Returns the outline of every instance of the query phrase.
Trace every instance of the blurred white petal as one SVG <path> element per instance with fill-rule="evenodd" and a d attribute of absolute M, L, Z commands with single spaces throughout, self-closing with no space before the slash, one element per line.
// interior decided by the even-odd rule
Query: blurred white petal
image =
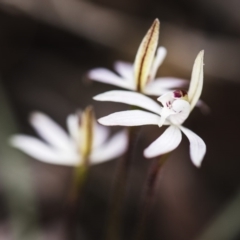
<path fill-rule="evenodd" d="M 189 139 L 190 145 L 190 156 L 192 161 L 195 166 L 200 167 L 203 159 L 206 152 L 206 145 L 202 139 L 200 137 L 190 130 L 182 126 L 180 127 L 183 132 L 187 137 Z"/>
<path fill-rule="evenodd" d="M 160 114 L 161 110 L 161 107 L 155 101 L 148 97 L 142 94 L 135 92 L 126 91 L 120 90 L 112 90 L 114 91 L 109 91 L 98 95 L 93 98 L 94 100 L 103 101 L 109 101 L 123 103 L 128 104 L 133 106 L 137 106 L 148 110 L 158 114 Z"/>
<path fill-rule="evenodd" d="M 77 114 L 72 114 L 67 117 L 67 125 L 68 131 L 70 135 L 74 142 L 78 142 L 80 139 L 80 135 L 79 137 L 80 132 L 79 127 L 80 129 L 79 123 L 80 125 L 79 120 L 79 118 Z"/>
<path fill-rule="evenodd" d="M 121 131 L 117 133 L 112 137 L 104 144 L 96 149 L 94 149 L 90 157 L 91 163 L 94 164 L 100 163 L 116 158 L 120 156 L 126 151 L 128 139 L 127 132 L 125 131 Z"/>
<path fill-rule="evenodd" d="M 130 63 L 125 62 L 121 61 L 117 61 L 116 63 L 115 61 L 114 68 L 118 74 L 124 78 L 129 80 L 133 82 L 133 84 L 135 84 L 134 81 L 133 69 L 133 65 Z"/>
<path fill-rule="evenodd" d="M 93 140 L 93 148 L 99 147 L 102 144 L 106 141 L 109 135 L 109 128 L 105 127 L 101 125 L 96 122 L 94 127 Z"/>
<path fill-rule="evenodd" d="M 202 100 L 200 98 L 196 104 L 196 107 L 199 107 L 201 112 L 204 114 L 209 114 L 211 111 L 210 107 Z"/>
<path fill-rule="evenodd" d="M 182 79 L 170 77 L 161 77 L 163 78 L 158 78 L 151 82 L 147 84 L 144 90 L 144 93 L 151 95 L 160 96 L 160 95 L 165 93 L 171 89 L 175 89 L 184 88 L 188 85 L 189 81 Z"/>
<path fill-rule="evenodd" d="M 192 73 L 191 80 L 188 93 L 189 100 L 191 107 L 191 109 L 193 109 L 200 97 L 202 91 L 203 85 L 203 65 L 204 51 L 200 51 L 195 60 L 193 67 Z"/>
<path fill-rule="evenodd" d="M 30 122 L 31 124 L 40 136 L 51 145 L 59 149 L 70 150 L 72 149 L 72 142 L 68 135 L 67 134 L 59 125 L 46 115 L 42 113 L 38 112 L 34 112 L 30 117 Z"/>
<path fill-rule="evenodd" d="M 180 144 L 182 137 L 181 132 L 179 128 L 175 126 L 169 126 L 162 135 L 158 138 L 148 147 L 144 150 L 144 156 L 147 158 L 152 158 L 170 152 L 176 148 Z"/>
<path fill-rule="evenodd" d="M 157 50 L 157 51 L 153 64 L 151 71 L 151 76 L 150 81 L 155 78 L 156 74 L 158 70 L 158 69 L 164 60 L 166 56 L 167 52 L 166 48 L 162 47 L 159 47 Z"/>
<path fill-rule="evenodd" d="M 46 163 L 61 165 L 69 166 L 73 166 L 77 165 L 80 161 L 81 160 L 77 153 L 77 152 L 70 151 L 68 152 L 64 151 L 60 152 L 60 151 L 49 146 L 36 138 L 28 136 L 22 135 L 16 135 L 10 138 L 10 144 L 15 147 L 34 158 Z"/>
<path fill-rule="evenodd" d="M 89 70 L 88 76 L 90 79 L 101 82 L 113 85 L 124 88 L 132 90 L 135 90 L 135 87 L 133 81 L 132 81 L 125 79 L 122 78 L 107 69 L 101 68 L 97 68 L 90 71 Z"/>
<path fill-rule="evenodd" d="M 160 117 L 158 115 L 151 113 L 139 110 L 129 110 L 127 111 L 117 112 L 101 118 L 97 121 L 100 123 L 107 126 L 117 126 L 115 125 L 124 126 L 131 126 L 150 125 L 157 125 L 160 119 Z"/>

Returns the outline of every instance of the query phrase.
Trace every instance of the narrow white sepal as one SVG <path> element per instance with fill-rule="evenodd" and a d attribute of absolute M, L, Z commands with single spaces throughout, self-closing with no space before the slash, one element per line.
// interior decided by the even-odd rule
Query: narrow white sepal
<path fill-rule="evenodd" d="M 123 103 L 128 104 L 133 106 L 137 106 L 141 108 L 146 109 L 149 111 L 151 111 L 157 114 L 160 114 L 161 110 L 161 107 L 155 101 L 148 97 L 140 93 L 127 91 L 119 90 L 112 90 L 114 91 L 109 91 L 98 95 L 92 98 L 95 100 L 100 101 L 109 101 Z"/>
<path fill-rule="evenodd" d="M 169 126 L 162 135 L 158 138 L 152 143 L 144 150 L 144 156 L 147 158 L 152 158 L 172 151 L 176 148 L 177 148 L 181 141 L 182 137 L 181 132 L 179 128 L 175 126 Z"/>
<path fill-rule="evenodd" d="M 94 148 L 101 146 L 105 141 L 106 143 L 106 141 L 109 136 L 109 128 L 106 127 L 101 125 L 100 124 L 96 122 L 94 126 L 93 137 L 93 148 Z"/>
<path fill-rule="evenodd" d="M 103 117 L 98 120 L 99 123 L 108 126 L 118 126 L 116 125 L 123 126 L 131 126 L 150 125 L 158 125 L 159 120 L 160 118 L 158 115 L 140 110 L 130 110 L 126 111 L 123 111 L 114 113 L 107 116 Z"/>
<path fill-rule="evenodd" d="M 195 106 L 196 104 L 199 99 L 202 92 L 203 84 L 203 66 L 204 50 L 200 51 L 195 60 L 193 67 L 190 85 L 189 87 L 188 96 L 191 107 L 191 111 Z"/>
<path fill-rule="evenodd" d="M 77 114 L 70 114 L 67 118 L 67 125 L 68 131 L 71 137 L 75 143 L 80 141 L 80 132 L 79 127 L 80 129 L 79 122 L 79 116 L 78 118 Z"/>
<path fill-rule="evenodd" d="M 127 147 L 127 142 L 128 142 L 127 138 L 127 133 L 125 130 L 117 133 L 110 138 L 107 142 L 95 149 L 93 151 L 90 157 L 91 162 L 92 164 L 96 164 L 104 162 L 118 157 L 122 155 L 125 151 Z"/>
<path fill-rule="evenodd" d="M 131 81 L 127 79 L 122 78 L 111 71 L 107 69 L 103 68 L 97 68 L 90 71 L 89 70 L 88 77 L 91 79 L 100 82 L 113 85 L 131 90 L 135 90 L 134 88 L 133 81 Z"/>
<path fill-rule="evenodd" d="M 182 131 L 185 134 L 189 140 L 190 144 L 190 156 L 193 163 L 196 167 L 200 167 L 203 159 L 205 155 L 206 151 L 206 145 L 202 139 L 196 134 L 190 130 L 182 126 L 180 127 Z"/>
<path fill-rule="evenodd" d="M 119 75 L 126 79 L 130 81 L 132 81 L 132 83 L 133 87 L 135 83 L 134 79 L 133 70 L 133 64 L 126 62 L 121 61 L 117 61 L 116 63 L 115 61 L 114 68 Z"/>
<path fill-rule="evenodd" d="M 40 136 L 51 145 L 56 148 L 61 149 L 67 150 L 72 150 L 72 142 L 71 140 L 65 131 L 54 121 L 51 118 L 44 114 L 40 112 L 35 112 L 31 114 L 30 118 L 30 122 L 33 127 Z"/>
<path fill-rule="evenodd" d="M 73 166 L 77 165 L 80 160 L 81 160 L 79 155 L 78 157 L 77 151 L 76 153 L 72 151 L 67 152 L 58 150 L 53 148 L 41 141 L 36 138 L 24 135 L 16 135 L 10 138 L 10 143 L 13 147 L 17 148 L 27 154 L 36 159 L 46 163 L 61 165 L 69 166 Z"/>
<path fill-rule="evenodd" d="M 161 77 L 163 78 L 158 78 L 151 82 L 147 84 L 144 90 L 144 93 L 150 95 L 155 96 L 159 96 L 165 93 L 170 91 L 171 89 L 175 89 L 184 88 L 188 85 L 189 81 L 182 79 L 170 77 Z"/>
<path fill-rule="evenodd" d="M 165 47 L 159 47 L 157 50 L 157 52 L 153 62 L 153 65 L 151 70 L 151 74 L 150 81 L 154 79 L 158 70 L 158 69 L 161 65 L 165 58 L 167 53 L 167 51 Z"/>

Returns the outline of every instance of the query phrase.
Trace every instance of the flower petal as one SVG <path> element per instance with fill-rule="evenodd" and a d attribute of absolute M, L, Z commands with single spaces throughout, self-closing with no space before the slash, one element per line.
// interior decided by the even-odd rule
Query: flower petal
<path fill-rule="evenodd" d="M 180 127 L 183 132 L 187 137 L 189 139 L 190 145 L 190 156 L 193 163 L 196 167 L 200 167 L 203 159 L 206 152 L 206 145 L 202 139 L 200 137 L 190 130 L 182 126 Z"/>
<path fill-rule="evenodd" d="M 160 114 L 161 110 L 161 107 L 155 101 L 148 97 L 142 94 L 135 92 L 126 91 L 120 90 L 112 90 L 114 91 L 109 91 L 98 95 L 92 98 L 95 100 L 102 101 L 109 101 L 123 103 L 128 104 L 133 106 L 137 106 L 148 110 L 158 114 Z"/>
<path fill-rule="evenodd" d="M 158 78 L 151 82 L 147 84 L 144 90 L 144 93 L 150 95 L 159 96 L 167 92 L 171 89 L 175 89 L 182 88 L 186 87 L 188 85 L 189 81 L 182 79 L 170 77 L 161 77 L 163 78 Z"/>
<path fill-rule="evenodd" d="M 122 76 L 124 78 L 129 80 L 133 82 L 133 86 L 135 84 L 134 81 L 133 68 L 133 64 L 121 61 L 117 61 L 116 63 L 115 61 L 114 68 L 118 74 Z"/>
<path fill-rule="evenodd" d="M 69 150 L 73 149 L 73 147 L 72 142 L 70 138 L 67 134 L 59 125 L 46 115 L 42 113 L 38 112 L 34 112 L 30 117 L 30 122 L 33 127 L 41 137 L 45 140 L 51 145 L 59 149 L 65 150 Z"/>
<path fill-rule="evenodd" d="M 209 114 L 211 111 L 210 107 L 202 100 L 200 98 L 196 104 L 196 107 L 199 107 L 201 112 L 204 114 Z"/>
<path fill-rule="evenodd" d="M 10 138 L 10 144 L 16 148 L 20 149 L 20 150 L 34 158 L 46 163 L 61 165 L 69 166 L 73 166 L 77 165 L 80 160 L 80 156 L 78 156 L 77 152 L 69 151 L 71 152 L 58 152 L 60 151 L 54 149 L 36 138 L 24 135 L 16 135 Z"/>
<path fill-rule="evenodd" d="M 104 117 L 101 118 L 97 121 L 100 123 L 107 126 L 117 126 L 115 125 L 124 126 L 131 126 L 150 125 L 157 125 L 160 119 L 160 117 L 158 115 L 151 113 L 139 110 L 129 110 L 127 111 L 123 111 L 114 113 Z"/>
<path fill-rule="evenodd" d="M 191 111 L 195 106 L 200 97 L 202 91 L 203 85 L 203 63 L 204 51 L 200 51 L 200 52 L 197 56 L 194 63 L 192 73 L 191 80 L 188 93 L 189 100 L 191 107 Z"/>
<path fill-rule="evenodd" d="M 116 158 L 120 156 L 126 151 L 128 139 L 127 141 L 127 132 L 125 131 L 120 131 L 112 137 L 104 144 L 96 149 L 94 149 L 90 158 L 92 164 L 96 164 L 100 163 Z"/>
<path fill-rule="evenodd" d="M 109 135 L 109 128 L 105 127 L 101 125 L 96 122 L 94 127 L 94 131 L 93 138 L 94 136 L 93 143 L 93 148 L 99 147 L 102 144 L 106 141 Z"/>
<path fill-rule="evenodd" d="M 152 67 L 151 71 L 151 75 L 150 79 L 153 80 L 155 77 L 158 70 L 158 69 L 164 60 L 166 56 L 167 52 L 166 48 L 162 47 L 159 47 L 156 54 Z"/>
<path fill-rule="evenodd" d="M 68 131 L 71 137 L 75 143 L 79 142 L 80 138 L 79 133 L 79 118 L 77 114 L 72 114 L 67 117 L 67 125 Z"/>
<path fill-rule="evenodd" d="M 144 150 L 144 156 L 147 158 L 152 158 L 170 152 L 176 148 L 180 144 L 182 137 L 181 132 L 179 128 L 175 126 L 169 126 L 165 131 L 165 132 Z"/>
<path fill-rule="evenodd" d="M 104 83 L 105 83 L 128 89 L 133 90 L 135 90 L 135 87 L 133 81 L 119 77 L 119 76 L 112 72 L 107 69 L 101 68 L 97 68 L 90 71 L 89 70 L 88 76 L 90 79 Z"/>
<path fill-rule="evenodd" d="M 158 19 L 155 19 L 155 20 L 145 36 L 142 41 L 140 45 L 135 59 L 134 66 L 134 76 L 136 83 L 137 87 L 137 91 L 142 91 L 144 88 L 150 76 L 150 71 L 153 63 L 154 57 L 158 42 L 159 31 L 159 27 L 160 23 Z"/>

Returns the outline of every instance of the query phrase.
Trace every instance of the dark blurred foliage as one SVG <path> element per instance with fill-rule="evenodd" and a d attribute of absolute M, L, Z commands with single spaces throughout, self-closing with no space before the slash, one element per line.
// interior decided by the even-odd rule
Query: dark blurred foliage
<path fill-rule="evenodd" d="M 239 94 L 240 62 L 239 40 L 240 34 L 240 19 L 236 12 L 239 7 L 238 1 L 192 1 L 188 0 L 150 1 L 135 0 L 127 1 L 94 0 L 86 2 L 93 10 L 100 8 L 107 12 L 116 11 L 116 18 L 121 16 L 121 22 L 125 18 L 139 28 L 136 29 L 126 25 L 126 29 L 116 29 L 113 35 L 119 31 L 127 35 L 118 35 L 125 40 L 121 45 L 112 46 L 119 41 L 108 32 L 109 41 L 95 37 L 95 12 L 87 12 L 88 19 L 81 18 L 81 27 L 70 28 L 71 18 L 78 19 L 77 13 L 61 16 L 52 12 L 58 1 L 30 1 L 18 1 L 1 2 L 0 21 L 0 72 L 4 88 L 11 105 L 19 131 L 28 134 L 35 134 L 27 121 L 29 114 L 35 110 L 43 111 L 65 127 L 65 120 L 67 115 L 90 104 L 94 104 L 98 118 L 99 117 L 128 107 L 122 104 L 94 102 L 92 96 L 116 87 L 88 81 L 86 74 L 87 70 L 99 66 L 112 68 L 114 61 L 120 59 L 132 62 L 141 38 L 156 16 L 161 20 L 161 31 L 160 44 L 164 43 L 168 48 L 169 56 L 161 68 L 160 76 L 168 75 L 189 78 L 194 59 L 199 49 L 205 49 L 206 66 L 204 87 L 202 98 L 211 108 L 210 114 L 204 115 L 196 108 L 185 125 L 191 129 L 204 139 L 207 145 L 207 154 L 200 169 L 196 169 L 190 161 L 188 142 L 186 138 L 172 154 L 162 172 L 158 182 L 157 194 L 147 227 L 148 239 L 177 240 L 191 240 L 199 236 L 211 220 L 238 191 L 240 180 L 239 144 L 240 126 Z M 31 170 L 41 234 L 43 240 L 68 239 L 64 230 L 64 202 L 71 181 L 72 169 L 68 167 L 55 166 L 42 163 L 27 157 Z M 91 168 L 84 191 L 82 207 L 79 214 L 81 239 L 103 239 L 105 232 L 105 224 L 116 168 L 116 161 L 111 161 Z M 141 129 L 140 140 L 137 144 L 137 152 L 132 164 L 124 209 L 123 233 L 126 239 L 130 239 L 138 216 L 141 196 L 148 169 L 152 161 L 143 159 L 142 154 L 143 149 L 160 134 L 163 130 L 148 126 Z M 10 239 L 11 228 L 7 225 L 9 217 L 4 200 L 4 191 L 1 191 L 0 206 L 0 239 Z M 62 1 L 58 4 L 84 4 L 84 1 Z M 109 25 L 113 24 L 117 19 L 109 19 Z M 52 9 L 45 7 L 51 5 Z M 54 21 L 56 15 L 58 20 Z M 175 51 L 179 46 L 179 51 Z"/>

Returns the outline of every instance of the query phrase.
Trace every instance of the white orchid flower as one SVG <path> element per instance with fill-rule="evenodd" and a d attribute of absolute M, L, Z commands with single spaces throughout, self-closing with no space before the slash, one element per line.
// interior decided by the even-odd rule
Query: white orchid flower
<path fill-rule="evenodd" d="M 88 73 L 88 77 L 93 80 L 117 86 L 126 89 L 143 93 L 147 95 L 152 95 L 159 96 L 166 92 L 170 89 L 174 89 L 182 87 L 187 85 L 188 81 L 181 79 L 170 77 L 164 77 L 155 79 L 156 74 L 158 69 L 166 57 L 167 51 L 164 47 L 159 47 L 157 50 L 160 23 L 158 19 L 156 19 L 146 34 L 141 43 L 137 52 L 134 64 L 119 61 L 115 63 L 114 67 L 118 75 L 111 71 L 107 69 L 103 68 L 97 68 L 92 70 Z"/>
<path fill-rule="evenodd" d="M 161 106 L 148 97 L 138 93 L 123 91 L 112 91 L 98 95 L 93 99 L 101 101 L 112 101 L 125 103 L 137 106 L 152 112 L 152 113 L 140 110 L 132 110 L 119 112 L 111 114 L 98 120 L 100 124 L 111 126 L 115 125 L 126 126 L 153 125 L 157 125 L 161 127 L 163 125 L 170 125 L 160 137 L 152 143 L 149 147 L 144 150 L 145 157 L 150 158 L 167 153 L 175 149 L 180 144 L 182 137 L 181 131 L 186 135 L 190 143 L 190 156 L 192 161 L 195 166 L 199 167 L 206 152 L 206 145 L 202 139 L 190 130 L 182 126 L 184 122 L 188 117 L 191 111 L 196 105 L 202 92 L 203 82 L 203 60 L 204 52 L 201 50 L 196 59 L 193 68 L 191 80 L 188 93 L 182 90 L 176 90 L 165 94 L 158 98 L 161 104 Z"/>
<path fill-rule="evenodd" d="M 96 122 L 92 109 L 88 107 L 82 114 L 72 114 L 67 117 L 67 126 L 69 134 L 68 134 L 56 123 L 45 114 L 38 112 L 33 113 L 30 118 L 30 123 L 36 131 L 42 138 L 44 142 L 34 137 L 21 134 L 14 135 L 10 139 L 11 145 L 19 149 L 34 158 L 46 163 L 69 166 L 79 166 L 85 161 L 89 161 L 90 164 L 98 164 L 117 157 L 124 153 L 127 147 L 127 135 L 125 131 L 120 131 L 108 139 L 109 135 L 109 130 Z"/>

